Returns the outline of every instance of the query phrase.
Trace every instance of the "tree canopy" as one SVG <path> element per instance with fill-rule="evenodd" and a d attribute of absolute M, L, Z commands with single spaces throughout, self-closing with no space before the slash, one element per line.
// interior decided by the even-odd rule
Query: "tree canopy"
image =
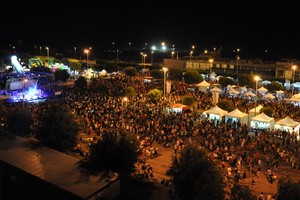
<path fill-rule="evenodd" d="M 194 146 L 188 146 L 183 150 L 181 151 L 179 157 L 174 157 L 170 168 L 169 172 L 173 177 L 172 181 L 175 188 L 175 191 L 180 198 L 185 200 L 190 200 L 203 199 L 207 200 L 224 199 L 225 195 L 224 186 L 225 188 L 223 176 L 221 172 L 213 161 L 208 157 L 207 152 L 201 150 Z"/>
<path fill-rule="evenodd" d="M 184 79 L 187 84 L 196 84 L 202 81 L 203 80 L 200 74 L 195 70 L 187 70 L 184 74 Z"/>
<path fill-rule="evenodd" d="M 51 148 L 61 151 L 65 151 L 71 149 L 77 145 L 77 140 L 80 128 L 79 124 L 76 120 L 74 115 L 69 108 L 68 105 L 58 104 L 51 104 L 45 111 L 43 115 L 41 116 L 40 125 L 37 132 L 37 138 L 45 145 Z"/>
<path fill-rule="evenodd" d="M 151 101 L 154 103 L 156 103 L 162 98 L 163 92 L 161 90 L 157 89 L 153 89 L 149 91 L 147 96 L 150 100 Z"/>
<path fill-rule="evenodd" d="M 125 69 L 124 67 L 125 74 L 129 76 L 135 76 L 137 73 L 137 69 L 134 67 L 126 67 Z"/>
<path fill-rule="evenodd" d="M 227 111 L 230 112 L 234 110 L 235 108 L 235 106 L 231 100 L 229 100 L 223 99 L 219 101 L 217 105 L 222 109 Z"/>
<path fill-rule="evenodd" d="M 99 140 L 96 144 L 92 144 L 90 154 L 87 160 L 89 168 L 96 172 L 104 170 L 109 171 L 113 171 L 118 173 L 123 176 L 129 175 L 135 171 L 135 164 L 138 160 L 139 153 L 138 148 L 138 144 L 134 134 L 127 132 L 123 132 L 115 129 L 113 130 L 109 130 L 102 135 L 102 139 Z"/>

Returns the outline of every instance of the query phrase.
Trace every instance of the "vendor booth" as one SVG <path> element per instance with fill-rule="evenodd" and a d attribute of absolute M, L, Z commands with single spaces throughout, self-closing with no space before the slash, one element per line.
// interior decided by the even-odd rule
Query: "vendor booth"
<path fill-rule="evenodd" d="M 250 122 L 251 118 L 259 114 L 261 109 L 264 107 L 261 105 L 259 105 L 255 108 L 253 108 L 248 111 L 249 116 L 249 120 Z"/>
<path fill-rule="evenodd" d="M 278 120 L 275 124 L 274 128 L 278 130 L 278 129 L 283 131 L 287 131 L 291 133 L 294 132 L 300 133 L 299 132 L 300 123 L 295 121 L 288 116 L 283 119 Z"/>
<path fill-rule="evenodd" d="M 213 107 L 208 110 L 204 111 L 202 114 L 209 118 L 209 120 L 216 120 L 223 121 L 223 116 L 229 112 L 219 108 L 217 105 Z"/>
<path fill-rule="evenodd" d="M 185 111 L 189 111 L 190 110 L 189 106 L 187 106 L 183 104 L 171 104 L 166 107 L 166 112 L 170 114 L 171 113 L 181 113 Z"/>
<path fill-rule="evenodd" d="M 260 114 L 255 116 L 251 118 L 250 127 L 254 129 L 260 129 L 271 130 L 269 131 L 273 130 L 275 121 L 274 118 L 270 117 L 263 113 Z"/>
<path fill-rule="evenodd" d="M 204 80 L 200 83 L 198 84 L 197 85 L 199 89 L 199 91 L 206 92 L 207 92 L 208 88 L 210 87 L 210 83 L 209 83 Z"/>
<path fill-rule="evenodd" d="M 246 113 L 241 112 L 240 110 L 236 108 L 236 109 L 226 114 L 225 115 L 225 122 L 228 122 L 228 120 L 231 120 L 231 122 L 240 122 L 242 124 L 248 124 L 248 114 Z"/>

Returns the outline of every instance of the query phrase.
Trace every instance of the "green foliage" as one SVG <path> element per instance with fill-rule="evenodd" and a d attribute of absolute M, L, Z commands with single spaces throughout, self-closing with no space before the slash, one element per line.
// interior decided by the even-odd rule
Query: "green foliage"
<path fill-rule="evenodd" d="M 202 81 L 203 80 L 200 74 L 195 70 L 187 70 L 184 75 L 184 77 L 185 83 L 190 84 L 196 84 Z"/>
<path fill-rule="evenodd" d="M 65 151 L 71 149 L 77 145 L 77 140 L 80 128 L 78 123 L 75 118 L 75 115 L 71 111 L 67 105 L 59 104 L 51 104 L 47 108 L 42 116 L 41 115 L 40 126 L 37 132 L 37 138 L 45 145 L 51 148 L 61 151 Z"/>
<path fill-rule="evenodd" d="M 245 86 L 253 88 L 253 85 L 251 85 L 253 82 L 253 76 L 245 74 L 241 74 L 243 75 L 239 75 L 238 78 L 238 82 L 239 86 L 243 86 L 241 87 Z"/>
<path fill-rule="evenodd" d="M 278 90 L 283 90 L 284 89 L 283 85 L 282 85 L 276 81 L 272 81 L 271 84 L 266 85 L 266 89 L 267 88 L 269 92 L 274 92 Z"/>
<path fill-rule="evenodd" d="M 77 87 L 81 90 L 86 90 L 87 88 L 87 81 L 85 77 L 83 76 L 81 76 L 77 78 L 74 83 L 76 87 Z"/>
<path fill-rule="evenodd" d="M 160 79 L 164 78 L 164 72 L 158 69 L 154 69 L 150 70 L 150 75 L 155 78 Z"/>
<path fill-rule="evenodd" d="M 233 79 L 226 77 L 223 76 L 219 78 L 219 84 L 224 87 L 227 87 L 229 85 L 234 85 L 235 83 Z"/>
<path fill-rule="evenodd" d="M 28 136 L 31 132 L 31 126 L 33 123 L 32 113 L 29 110 L 25 109 L 13 109 L 8 116 L 7 120 L 8 130 L 10 134 L 21 136 Z"/>
<path fill-rule="evenodd" d="M 174 80 L 176 80 L 181 81 L 183 77 L 183 69 L 175 67 L 171 67 L 173 68 L 169 68 L 169 72 L 168 75 L 169 79 Z"/>
<path fill-rule="evenodd" d="M 195 100 L 193 96 L 187 96 L 189 95 L 185 96 L 182 98 L 182 103 L 185 105 L 190 106 L 194 104 Z"/>
<path fill-rule="evenodd" d="M 219 106 L 217 107 L 221 107 L 220 108 L 229 112 L 233 111 L 235 108 L 235 106 L 231 100 L 222 99 L 224 100 L 220 100 L 217 105 Z"/>
<path fill-rule="evenodd" d="M 153 89 L 149 91 L 147 96 L 153 103 L 157 103 L 162 97 L 163 93 L 164 92 L 158 89 Z"/>
<path fill-rule="evenodd" d="M 104 71 L 105 69 L 108 73 L 117 72 L 121 70 L 121 67 L 118 65 L 111 63 L 107 63 L 103 64 Z M 134 68 L 133 70 L 132 68 L 133 72 L 131 73 L 135 73 L 133 76 L 137 73 L 137 72 L 138 71 L 134 72 Z"/>
<path fill-rule="evenodd" d="M 233 200 L 255 200 L 257 199 L 255 195 L 251 193 L 251 191 L 249 187 L 248 186 L 244 186 L 236 184 L 231 188 L 231 195 L 230 199 Z"/>
<path fill-rule="evenodd" d="M 139 153 L 138 148 L 138 144 L 136 138 L 133 133 L 125 132 L 118 132 L 115 130 L 110 130 L 102 134 L 102 139 L 97 142 L 97 143 L 92 145 L 91 148 L 90 154 L 87 160 L 89 165 L 90 169 L 96 172 L 101 172 L 99 171 L 105 170 L 109 171 L 111 170 L 118 173 L 122 176 L 127 176 L 131 174 L 131 173 L 135 171 L 135 164 L 138 160 Z"/>
<path fill-rule="evenodd" d="M 125 90 L 125 95 L 130 98 L 133 97 L 137 96 L 136 95 L 136 93 L 135 88 L 134 88 L 130 86 L 128 87 L 126 87 Z"/>
<path fill-rule="evenodd" d="M 55 70 L 54 76 L 55 74 L 55 79 L 56 81 L 60 80 L 64 82 L 70 77 L 70 75 L 67 70 L 57 70 L 56 72 Z"/>
<path fill-rule="evenodd" d="M 173 157 L 172 163 L 169 172 L 173 177 L 172 181 L 176 192 L 179 197 L 184 200 L 197 199 L 213 200 L 220 199 L 224 199 L 225 195 L 224 187 L 225 187 L 223 176 L 213 160 L 210 159 L 205 151 L 193 146 L 188 146 L 183 150 L 181 151 L 179 157 Z"/>
<path fill-rule="evenodd" d="M 126 67 L 124 70 L 126 75 L 131 76 L 135 76 L 137 73 L 137 69 L 134 67 Z"/>
<path fill-rule="evenodd" d="M 68 59 L 68 65 L 71 70 L 78 70 L 78 71 L 82 69 L 82 65 L 78 60 L 74 59 Z"/>
<path fill-rule="evenodd" d="M 300 198 L 300 182 L 295 183 L 290 177 L 286 176 L 281 178 L 280 178 L 278 182 L 277 200 L 299 200 Z"/>
<path fill-rule="evenodd" d="M 266 107 L 261 108 L 260 113 L 263 113 L 270 117 L 274 116 L 273 115 L 273 108 L 269 106 L 264 106 Z"/>

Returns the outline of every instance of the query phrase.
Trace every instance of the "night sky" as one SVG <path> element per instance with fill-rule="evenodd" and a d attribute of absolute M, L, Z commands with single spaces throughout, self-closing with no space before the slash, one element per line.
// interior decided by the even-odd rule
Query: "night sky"
<path fill-rule="evenodd" d="M 162 41 L 181 49 L 191 49 L 192 44 L 196 46 L 196 51 L 222 47 L 226 52 L 237 48 L 241 48 L 241 55 L 246 58 L 259 57 L 267 52 L 272 57 L 300 58 L 300 52 L 299 13 L 297 3 L 288 3 L 283 2 L 270 4 L 254 2 L 241 2 L 237 4 L 226 2 L 205 3 L 187 0 L 178 2 L 174 1 L 141 1 L 130 1 L 130 3 L 123 1 L 98 1 L 97 5 L 91 1 L 83 1 L 79 4 L 73 3 L 68 5 L 47 1 L 32 5 L 22 5 L 15 3 L 15 5 L 7 5 L 1 8 L 1 49 L 5 48 L 10 44 L 14 44 L 17 39 L 23 41 L 23 45 L 28 47 L 39 46 L 47 46 L 51 48 L 62 49 L 83 48 L 91 46 L 95 52 L 111 48 L 114 41 L 115 48 L 125 48 L 130 41 L 134 47 L 142 47 L 146 41 L 149 45 L 158 44 Z"/>

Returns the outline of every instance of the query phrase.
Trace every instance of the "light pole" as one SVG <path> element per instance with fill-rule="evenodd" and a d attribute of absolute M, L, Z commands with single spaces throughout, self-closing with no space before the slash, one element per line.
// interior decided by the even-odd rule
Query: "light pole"
<path fill-rule="evenodd" d="M 87 68 L 88 66 L 88 57 L 89 51 L 90 50 L 86 49 L 83 51 L 85 52 L 87 56 L 86 60 L 87 58 Z"/>
<path fill-rule="evenodd" d="M 34 47 L 34 54 L 36 57 L 36 44 Z"/>
<path fill-rule="evenodd" d="M 236 57 L 237 61 L 236 59 L 237 63 L 236 73 L 238 77 L 238 75 L 239 61 L 240 57 L 238 56 Z"/>
<path fill-rule="evenodd" d="M 76 47 L 74 47 L 74 57 L 76 60 Z"/>
<path fill-rule="evenodd" d="M 23 108 L 24 108 L 25 94 L 24 95 L 25 82 L 26 82 L 29 80 L 25 78 L 26 79 L 23 79 L 22 83 L 23 81 L 22 86 L 22 93 L 23 99 L 22 97 Z"/>
<path fill-rule="evenodd" d="M 190 62 L 191 62 L 193 51 L 190 51 Z"/>
<path fill-rule="evenodd" d="M 16 54 L 15 46 L 13 46 L 13 53 Z"/>
<path fill-rule="evenodd" d="M 213 62 L 214 60 L 213 59 L 209 59 L 210 67 L 210 75 L 212 72 Z"/>
<path fill-rule="evenodd" d="M 151 51 L 151 65 L 153 62 L 153 57 L 154 51 Z"/>
<path fill-rule="evenodd" d="M 47 53 L 47 58 L 49 64 L 49 47 L 46 47 Z"/>
<path fill-rule="evenodd" d="M 256 82 L 256 90 L 255 103 L 255 111 L 254 116 L 256 116 L 256 112 L 257 102 L 258 94 L 257 90 L 258 86 L 258 80 L 260 79 L 259 76 L 255 76 L 254 78 Z"/>
<path fill-rule="evenodd" d="M 42 47 L 40 45 L 40 55 L 42 55 Z"/>
<path fill-rule="evenodd" d="M 145 62 L 146 64 L 145 60 L 147 56 L 147 54 L 143 54 L 143 65 L 145 69 Z"/>
<path fill-rule="evenodd" d="M 295 71 L 297 67 L 298 66 L 294 65 L 292 66 L 293 72 L 293 77 L 292 75 L 293 80 L 292 91 L 292 95 L 293 97 L 294 89 L 294 83 Z"/>
<path fill-rule="evenodd" d="M 118 59 L 119 49 L 117 49 L 116 53 L 117 51 L 117 58 L 116 59 L 118 63 Z"/>
<path fill-rule="evenodd" d="M 172 51 L 171 55 L 172 53 L 172 61 L 174 58 L 174 53 L 176 52 Z"/>
<path fill-rule="evenodd" d="M 128 100 L 127 96 L 126 98 L 125 96 L 122 100 L 122 109 L 121 116 L 122 114 L 121 119 L 121 127 L 123 128 L 124 127 L 123 124 L 126 125 L 123 123 L 124 119 L 124 101 L 126 103 Z"/>
<path fill-rule="evenodd" d="M 164 102 L 165 100 L 165 96 L 166 90 L 165 92 L 166 87 L 165 89 L 166 85 L 166 73 L 168 70 L 168 68 L 163 67 L 164 75 L 164 92 L 163 90 L 164 94 L 163 92 L 164 98 Z"/>
<path fill-rule="evenodd" d="M 176 57 L 177 61 L 179 59 L 178 52 L 177 50 L 177 59 Z"/>

